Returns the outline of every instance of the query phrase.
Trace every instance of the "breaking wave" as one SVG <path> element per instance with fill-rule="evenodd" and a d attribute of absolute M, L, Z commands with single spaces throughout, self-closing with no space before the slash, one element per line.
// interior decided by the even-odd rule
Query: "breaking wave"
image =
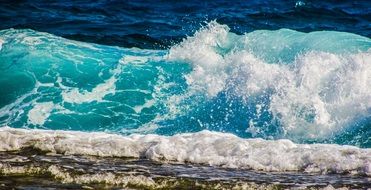
<path fill-rule="evenodd" d="M 167 50 L 147 50 L 135 48 L 124 48 L 72 41 L 49 34 L 30 30 L 20 30 L 10 29 L 0 31 L 0 125 L 15 128 L 39 128 L 53 130 L 118 133 L 123 135 L 142 134 L 175 135 L 185 133 L 196 133 L 193 135 L 204 135 L 203 130 L 234 134 L 242 138 L 289 139 L 296 143 L 324 143 L 347 144 L 370 148 L 371 92 L 371 39 L 350 33 L 326 31 L 303 33 L 287 29 L 272 31 L 260 30 L 240 35 L 230 32 L 228 26 L 211 22 L 191 36 Z M 214 136 L 220 133 L 209 132 Z"/>

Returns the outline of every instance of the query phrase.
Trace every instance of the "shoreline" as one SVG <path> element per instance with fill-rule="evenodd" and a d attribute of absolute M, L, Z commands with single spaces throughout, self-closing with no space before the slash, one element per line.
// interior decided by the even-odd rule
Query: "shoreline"
<path fill-rule="evenodd" d="M 172 136 L 164 136 L 152 134 L 144 135 L 134 135 L 125 136 L 100 132 L 89 132 L 29 129 L 19 129 L 4 127 L 0 129 L 0 151 L 17 151 L 28 148 L 44 152 L 65 155 L 74 155 L 123 158 L 147 159 L 155 162 L 181 164 L 190 163 L 232 169 L 240 169 L 269 172 L 300 172 L 314 174 L 346 174 L 371 177 L 371 169 L 369 165 L 371 161 L 371 149 L 345 145 L 329 144 L 297 144 L 287 139 L 274 140 L 254 139 L 243 139 L 232 134 L 208 131 L 202 131 L 194 133 L 185 133 Z"/>
<path fill-rule="evenodd" d="M 309 189 L 338 188 L 361 189 L 367 188 L 370 183 L 371 178 L 364 176 L 343 175 L 335 174 L 309 174 L 297 172 L 266 172 L 238 169 L 230 169 L 194 164 L 176 164 L 156 162 L 145 159 L 86 156 L 66 155 L 42 152 L 37 150 L 28 148 L 17 151 L 10 151 L 0 152 L 0 189 L 6 188 L 35 187 L 45 188 L 50 187 L 58 189 L 110 189 L 117 188 L 140 189 Z"/>

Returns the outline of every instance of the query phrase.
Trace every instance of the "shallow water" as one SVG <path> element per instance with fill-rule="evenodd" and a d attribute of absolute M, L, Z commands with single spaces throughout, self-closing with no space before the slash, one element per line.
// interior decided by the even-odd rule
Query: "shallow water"
<path fill-rule="evenodd" d="M 370 178 L 355 176 L 330 174 L 324 175 L 315 175 L 303 173 L 287 172 L 288 173 L 270 172 L 262 172 L 249 170 L 231 169 L 224 169 L 203 165 L 177 164 L 154 162 L 144 159 L 133 159 L 129 158 L 123 159 L 80 156 L 68 156 L 56 154 L 46 154 L 30 149 L 25 149 L 21 151 L 0 153 L 1 165 L 0 171 L 3 175 L 0 179 L 1 187 L 14 187 L 23 189 L 32 188 L 48 188 L 46 187 L 76 189 L 91 187 L 105 189 L 125 186 L 131 188 L 155 188 L 163 184 L 163 188 L 178 189 L 228 188 L 243 188 L 244 184 L 246 187 L 275 189 L 296 188 L 323 188 L 328 186 L 328 184 L 335 188 L 339 188 L 344 187 L 354 189 L 361 189 L 369 187 Z M 136 183 L 124 178 L 136 178 L 141 179 Z M 64 182 L 63 186 L 57 182 Z"/>

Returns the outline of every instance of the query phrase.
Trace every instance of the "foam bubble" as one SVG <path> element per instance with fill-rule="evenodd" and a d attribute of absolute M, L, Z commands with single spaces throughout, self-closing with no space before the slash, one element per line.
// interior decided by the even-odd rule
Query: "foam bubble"
<path fill-rule="evenodd" d="M 307 4 L 303 1 L 297 1 L 295 4 L 295 8 L 302 7 L 306 5 Z"/>
<path fill-rule="evenodd" d="M 3 41 L 0 37 L 0 51 L 1 51 L 3 43 L 4 43 L 4 39 Z"/>
<path fill-rule="evenodd" d="M 4 127 L 0 129 L 0 151 L 5 151 L 18 150 L 22 148 L 29 147 L 40 149 L 44 151 L 66 154 L 123 157 L 142 157 L 157 161 L 186 162 L 197 163 L 232 168 L 242 168 L 267 171 L 300 171 L 312 173 L 346 173 L 366 175 L 371 176 L 371 149 L 363 149 L 352 146 L 345 146 L 325 144 L 296 144 L 289 140 L 284 140 L 242 139 L 230 134 L 206 131 L 189 134 L 181 134 L 172 136 L 146 135 L 138 135 L 124 136 L 102 133 L 90 133 L 65 131 L 29 130 Z"/>

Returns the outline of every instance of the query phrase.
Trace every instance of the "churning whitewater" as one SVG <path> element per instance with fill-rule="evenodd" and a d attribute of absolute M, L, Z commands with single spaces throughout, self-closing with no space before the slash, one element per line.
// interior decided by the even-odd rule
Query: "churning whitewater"
<path fill-rule="evenodd" d="M 81 154 L 101 156 L 136 157 L 145 157 L 153 160 L 197 163 L 236 168 L 244 168 L 267 171 L 295 171 L 371 175 L 371 143 L 370 139 L 371 111 L 371 42 L 369 38 L 343 32 L 324 31 L 305 33 L 284 29 L 272 31 L 260 30 L 240 35 L 230 32 L 228 26 L 211 22 L 191 36 L 167 50 L 150 50 L 114 47 L 74 41 L 37 31 L 9 29 L 0 31 L 0 86 L 0 125 L 5 127 L 0 129 L 1 151 L 18 150 L 27 147 L 65 154 Z"/>
<path fill-rule="evenodd" d="M 47 152 L 71 155 L 85 155 L 107 157 L 122 157 L 145 158 L 156 161 L 163 161 L 181 163 L 190 162 L 230 168 L 250 169 L 266 171 L 299 171 L 309 173 L 329 173 L 352 174 L 371 176 L 371 149 L 362 149 L 352 146 L 345 146 L 325 144 L 296 144 L 288 140 L 284 140 L 242 139 L 233 135 L 218 132 L 204 131 L 193 133 L 187 133 L 175 135 L 170 137 L 155 135 L 138 135 L 122 136 L 98 132 L 92 133 L 62 131 L 15 129 L 5 127 L 0 129 L 0 140 L 5 143 L 0 146 L 0 151 L 12 151 L 19 150 L 23 148 L 32 148 Z"/>

